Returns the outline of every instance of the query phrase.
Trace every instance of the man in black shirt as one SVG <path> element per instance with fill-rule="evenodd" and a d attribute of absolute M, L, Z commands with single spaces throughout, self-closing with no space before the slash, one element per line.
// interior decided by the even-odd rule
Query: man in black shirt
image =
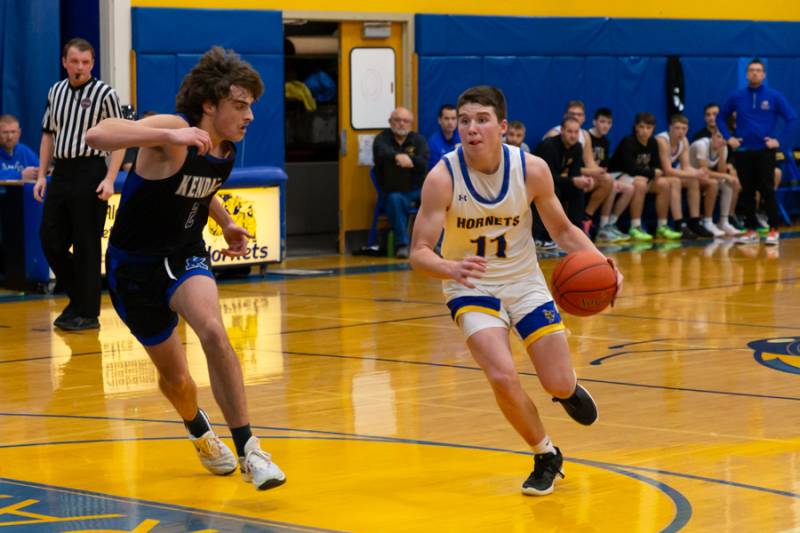
<path fill-rule="evenodd" d="M 286 477 L 252 435 L 240 363 L 225 331 L 214 277 L 210 269 L 210 258 L 201 233 L 210 215 L 220 226 L 229 248 L 222 253 L 231 257 L 247 254 L 249 234 L 236 224 L 215 193 L 229 176 L 235 157 L 234 143 L 242 140 L 253 117 L 252 105 L 264 90 L 260 75 L 233 52 L 214 46 L 185 77 L 176 99 L 176 109 L 181 115 L 155 115 L 137 122 L 121 119 L 106 119 L 87 133 L 87 143 L 104 151 L 140 146 L 136 164 L 126 180 L 106 257 L 109 292 L 115 309 L 153 361 L 159 372 L 159 387 L 182 418 L 203 466 L 212 473 L 226 476 L 239 468 L 244 478 L 261 491 L 284 484 Z M 204 411 L 198 408 L 197 388 L 189 372 L 184 345 L 175 329 L 180 314 L 197 334 L 207 359 L 213 394 L 230 428 L 239 460 L 215 434 Z"/>
<path fill-rule="evenodd" d="M 581 133 L 579 120 L 568 114 L 562 121 L 559 134 L 553 137 L 546 138 L 537 145 L 534 154 L 543 159 L 549 167 L 554 180 L 556 194 L 562 204 L 569 219 L 575 225 L 581 228 L 585 204 L 585 193 L 594 187 L 594 178 L 580 175 L 583 162 L 583 149 L 579 141 Z M 539 249 L 553 249 L 555 245 L 540 218 L 534 205 L 532 207 L 534 219 L 534 238 Z"/>
<path fill-rule="evenodd" d="M 396 256 L 400 258 L 408 258 L 409 252 L 408 212 L 410 206 L 419 204 L 422 184 L 428 168 L 429 150 L 426 139 L 421 135 L 410 130 L 413 120 L 411 112 L 407 108 L 399 107 L 393 111 L 389 119 L 390 128 L 386 129 L 376 136 L 373 145 L 373 157 L 375 168 L 375 174 L 380 192 L 379 202 L 383 202 L 386 213 L 395 236 Z"/>
<path fill-rule="evenodd" d="M 662 173 L 658 145 L 653 136 L 656 120 L 650 112 L 641 112 L 636 114 L 633 134 L 627 136 L 620 142 L 609 163 L 609 168 L 615 178 L 633 183 L 634 193 L 630 208 L 631 220 L 630 236 L 635 240 L 650 241 L 654 237 L 642 229 L 641 222 L 646 192 L 656 193 L 656 210 L 659 221 L 664 221 L 657 229 L 658 237 L 670 239 L 681 239 L 681 233 L 672 230 L 665 222 L 671 206 L 674 214 L 680 214 L 681 190 L 680 178 L 666 177 Z"/>

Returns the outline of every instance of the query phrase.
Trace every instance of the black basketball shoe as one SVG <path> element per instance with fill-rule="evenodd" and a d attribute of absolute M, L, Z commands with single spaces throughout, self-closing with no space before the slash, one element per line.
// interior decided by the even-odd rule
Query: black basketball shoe
<path fill-rule="evenodd" d="M 562 405 L 569 416 L 582 425 L 592 425 L 598 418 L 598 409 L 593 399 L 587 390 L 578 383 L 572 396 L 566 399 L 553 398 L 552 401 L 560 403 Z"/>
<path fill-rule="evenodd" d="M 565 477 L 562 470 L 563 458 L 559 448 L 555 447 L 556 453 L 543 453 L 534 455 L 534 468 L 527 480 L 523 483 L 522 488 L 523 494 L 537 496 L 542 496 L 552 493 L 557 476 Z"/>

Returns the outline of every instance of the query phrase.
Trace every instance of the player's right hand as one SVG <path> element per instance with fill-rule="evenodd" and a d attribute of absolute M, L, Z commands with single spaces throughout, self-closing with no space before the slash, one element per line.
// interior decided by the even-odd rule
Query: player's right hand
<path fill-rule="evenodd" d="M 200 128 L 194 127 L 188 127 L 172 130 L 170 130 L 171 142 L 173 144 L 188 146 L 194 146 L 198 148 L 198 153 L 202 155 L 209 152 L 212 149 L 213 145 L 208 132 Z"/>
<path fill-rule="evenodd" d="M 487 267 L 487 263 L 485 257 L 475 256 L 468 256 L 460 261 L 453 262 L 451 274 L 452 279 L 469 288 L 475 288 L 475 286 L 469 279 L 480 279 L 486 271 Z"/>
<path fill-rule="evenodd" d="M 33 195 L 36 200 L 41 203 L 43 201 L 47 186 L 46 178 L 43 177 L 39 177 L 36 182 L 33 189 Z"/>

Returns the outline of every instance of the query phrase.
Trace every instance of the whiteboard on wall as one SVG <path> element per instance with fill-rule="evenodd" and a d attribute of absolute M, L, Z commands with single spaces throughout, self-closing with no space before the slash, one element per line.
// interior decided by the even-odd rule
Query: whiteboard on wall
<path fill-rule="evenodd" d="M 394 48 L 353 48 L 350 53 L 351 125 L 354 130 L 371 129 L 382 129 L 388 127 L 389 116 L 395 107 L 396 97 L 395 86 L 396 58 Z"/>

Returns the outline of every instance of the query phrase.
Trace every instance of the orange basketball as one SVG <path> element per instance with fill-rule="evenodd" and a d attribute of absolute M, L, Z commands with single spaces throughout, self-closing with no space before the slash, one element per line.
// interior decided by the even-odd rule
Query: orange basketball
<path fill-rule="evenodd" d="M 556 267 L 551 277 L 552 294 L 557 305 L 560 309 L 572 315 L 579 316 L 588 316 L 598 313 L 607 307 L 612 301 L 617 289 L 616 275 L 614 270 L 607 260 L 593 251 L 586 250 L 572 253 L 563 258 Z"/>

